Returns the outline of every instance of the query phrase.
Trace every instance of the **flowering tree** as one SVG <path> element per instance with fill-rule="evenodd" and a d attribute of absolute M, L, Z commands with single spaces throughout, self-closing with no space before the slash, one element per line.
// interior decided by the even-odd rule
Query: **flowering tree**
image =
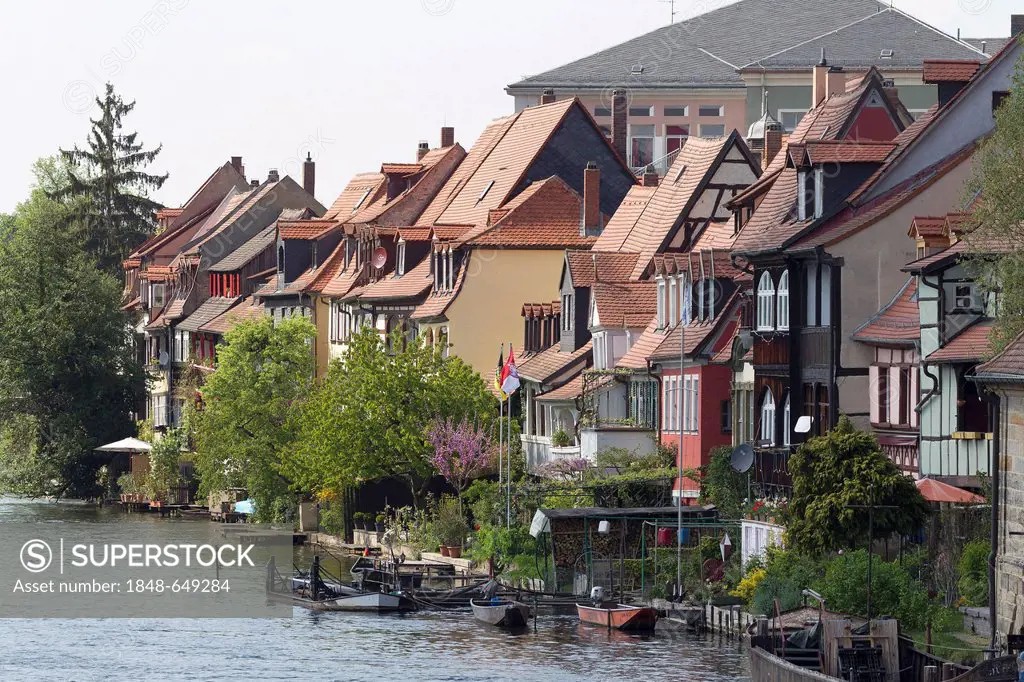
<path fill-rule="evenodd" d="M 431 462 L 435 469 L 451 484 L 456 488 L 461 507 L 462 494 L 469 482 L 483 471 L 491 461 L 491 443 L 488 433 L 477 428 L 464 419 L 457 424 L 452 418 L 441 420 L 435 420 L 427 432 L 427 438 L 434 449 L 434 455 Z"/>
<path fill-rule="evenodd" d="M 541 466 L 538 471 L 542 476 L 558 480 L 569 481 L 580 480 L 583 474 L 591 468 L 590 462 L 582 458 L 572 458 L 570 459 L 560 459 L 551 461 Z"/>

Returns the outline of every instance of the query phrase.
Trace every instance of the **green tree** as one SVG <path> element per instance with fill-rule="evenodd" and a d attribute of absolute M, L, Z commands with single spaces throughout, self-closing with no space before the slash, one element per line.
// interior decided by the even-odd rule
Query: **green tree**
<path fill-rule="evenodd" d="M 275 520 L 285 515 L 292 506 L 291 481 L 283 475 L 284 455 L 295 439 L 295 421 L 300 401 L 312 388 L 315 362 L 310 348 L 316 331 L 310 321 L 300 318 L 285 319 L 276 324 L 269 317 L 242 323 L 227 333 L 218 351 L 218 366 L 201 389 L 202 408 L 188 411 L 188 420 L 193 430 L 196 470 L 200 477 L 202 494 L 233 487 L 244 487 L 255 501 L 257 518 L 261 520 Z"/>
<path fill-rule="evenodd" d="M 1024 243 L 1024 60 L 1018 62 L 1010 93 L 996 113 L 996 129 L 983 143 L 973 159 L 973 175 L 967 186 L 967 198 L 971 202 L 972 220 L 978 227 L 966 237 L 969 248 L 980 257 L 972 259 L 972 270 L 990 290 L 998 290 L 1000 297 L 993 337 L 997 352 L 1024 330 L 1024 253 L 1018 245 Z M 1008 252 L 993 256 L 993 244 L 1012 247 Z"/>
<path fill-rule="evenodd" d="M 748 474 L 742 474 L 733 469 L 731 457 L 732 450 L 725 445 L 711 450 L 709 463 L 703 468 L 700 478 L 702 498 L 716 506 L 722 518 L 737 519 L 742 516 L 744 504 L 748 491 Z"/>
<path fill-rule="evenodd" d="M 135 362 L 127 318 L 120 309 L 121 283 L 96 268 L 95 262 L 83 251 L 79 230 L 73 229 L 75 206 L 50 200 L 40 188 L 8 219 L 0 264 L 0 489 L 36 496 L 93 496 L 99 494 L 97 472 L 111 457 L 92 450 L 99 445 L 130 435 L 136 430 L 128 417 L 142 391 L 143 369 Z"/>
<path fill-rule="evenodd" d="M 363 481 L 394 478 L 406 481 L 415 501 L 419 501 L 435 471 L 431 463 L 433 448 L 427 439 L 427 429 L 437 420 L 467 420 L 486 429 L 495 429 L 496 406 L 481 377 L 457 357 L 443 357 L 440 349 L 417 342 L 404 343 L 397 332 L 387 344 L 374 329 L 365 327 L 353 336 L 343 361 L 335 361 L 303 407 L 299 437 L 288 466 L 289 474 L 309 490 L 340 490 Z"/>
<path fill-rule="evenodd" d="M 145 481 L 145 491 L 150 500 L 166 500 L 170 488 L 178 486 L 182 481 L 180 473 L 180 464 L 182 452 L 186 443 L 185 429 L 170 429 L 161 438 L 154 443 L 149 456 L 149 464 L 150 468 Z"/>
<path fill-rule="evenodd" d="M 162 206 L 148 197 L 148 193 L 161 187 L 169 175 L 150 175 L 142 169 L 155 160 L 163 145 L 146 151 L 135 132 L 123 132 L 123 118 L 135 108 L 135 102 L 125 102 L 109 82 L 103 97 L 95 99 L 101 113 L 97 119 L 89 119 L 92 126 L 87 142 L 87 149 L 61 150 L 62 157 L 72 167 L 65 169 L 68 183 L 54 182 L 49 191 L 52 198 L 84 197 L 88 200 L 81 215 L 84 220 L 85 248 L 96 257 L 100 268 L 107 272 L 118 274 L 123 260 L 133 248 L 150 236 L 154 229 L 154 213 Z"/>
<path fill-rule="evenodd" d="M 890 615 L 899 619 L 901 627 L 908 629 L 918 629 L 924 627 L 930 606 L 925 586 L 911 576 L 904 567 L 894 562 L 887 562 L 876 556 L 872 561 L 871 595 L 873 616 Z M 857 550 L 834 557 L 826 565 L 823 577 L 816 587 L 825 599 L 829 609 L 844 613 L 867 616 L 867 575 L 868 555 L 866 550 Z"/>
<path fill-rule="evenodd" d="M 876 509 L 874 513 L 874 536 L 879 539 L 895 533 L 908 534 L 920 527 L 927 513 L 927 506 L 911 478 L 902 473 L 881 450 L 874 435 L 855 430 L 847 417 L 843 415 L 837 427 L 824 436 L 814 438 L 800 446 L 790 461 L 793 489 L 790 507 L 793 518 L 787 529 L 789 542 L 796 548 L 807 553 L 819 553 L 854 547 L 863 547 L 867 544 L 869 515 L 867 509 L 851 506 L 872 504 L 895 507 L 890 509 Z"/>

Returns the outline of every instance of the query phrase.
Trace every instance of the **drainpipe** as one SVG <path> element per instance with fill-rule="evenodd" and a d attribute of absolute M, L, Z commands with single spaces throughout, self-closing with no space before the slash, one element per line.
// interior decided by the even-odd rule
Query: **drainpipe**
<path fill-rule="evenodd" d="M 999 531 L 1000 481 L 1000 452 L 1001 432 L 1000 395 L 990 391 L 986 396 L 990 412 L 990 426 L 993 436 L 991 447 L 990 467 L 991 471 L 991 514 L 990 547 L 988 572 L 989 592 L 988 601 L 990 625 L 990 657 L 995 658 L 998 646 L 997 615 L 996 563 L 998 551 Z"/>

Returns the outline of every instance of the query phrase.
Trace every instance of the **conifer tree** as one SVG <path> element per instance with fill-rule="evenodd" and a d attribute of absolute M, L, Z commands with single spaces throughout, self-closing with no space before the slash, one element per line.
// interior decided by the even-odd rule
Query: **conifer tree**
<path fill-rule="evenodd" d="M 135 102 L 126 102 L 115 92 L 112 84 L 107 83 L 104 97 L 95 99 L 101 113 L 97 119 L 89 119 L 92 126 L 85 149 L 60 150 L 63 157 L 72 166 L 67 186 L 50 193 L 55 198 L 83 197 L 88 200 L 83 207 L 84 242 L 86 251 L 94 257 L 102 270 L 117 275 L 123 260 L 132 250 L 152 234 L 155 226 L 154 213 L 162 206 L 148 197 L 148 193 L 161 187 L 169 175 L 150 175 L 142 170 L 156 159 L 163 145 L 146 151 L 135 132 L 123 132 L 123 118 L 135 108 Z"/>

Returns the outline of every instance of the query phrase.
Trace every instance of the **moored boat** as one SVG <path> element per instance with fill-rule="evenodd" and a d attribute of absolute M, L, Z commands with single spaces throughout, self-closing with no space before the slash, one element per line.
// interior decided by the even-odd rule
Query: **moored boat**
<path fill-rule="evenodd" d="M 489 601 L 479 601 L 470 599 L 470 604 L 473 611 L 474 618 L 482 622 L 499 627 L 512 628 L 524 627 L 528 622 L 530 614 L 530 609 L 528 605 L 512 600 L 493 599 Z"/>
<path fill-rule="evenodd" d="M 625 605 L 612 602 L 601 602 L 596 604 L 587 605 L 578 603 L 577 608 L 581 622 L 598 626 L 630 632 L 649 631 L 654 629 L 658 618 L 657 611 L 653 608 L 649 607 Z"/>

